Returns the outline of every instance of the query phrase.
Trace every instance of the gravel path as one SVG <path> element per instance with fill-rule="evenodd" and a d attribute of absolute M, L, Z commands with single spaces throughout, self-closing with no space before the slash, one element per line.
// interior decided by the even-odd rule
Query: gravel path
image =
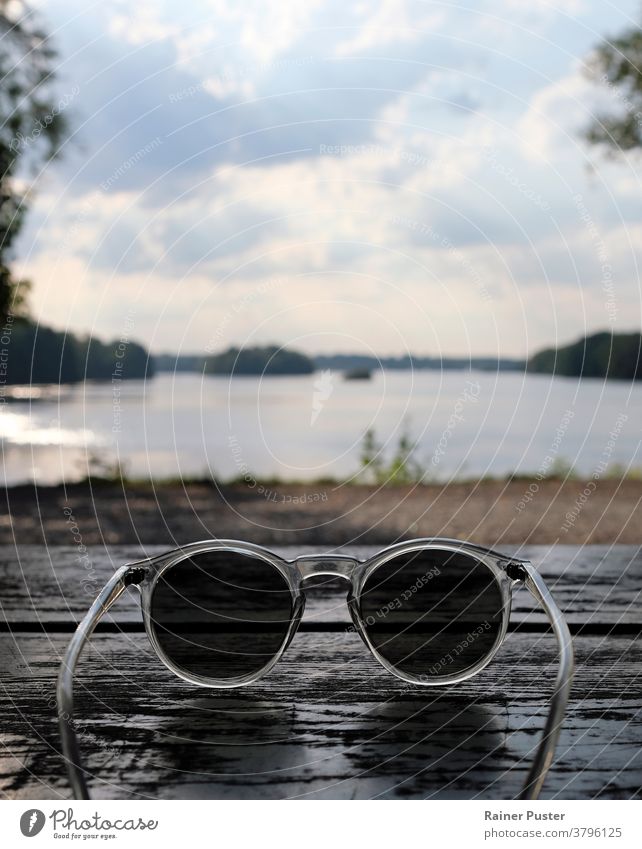
<path fill-rule="evenodd" d="M 642 480 L 600 480 L 595 485 L 577 480 L 532 482 L 516 480 L 508 482 L 488 481 L 412 487 L 374 487 L 331 484 L 255 486 L 235 485 L 218 487 L 207 483 L 145 485 L 89 484 L 49 488 L 19 487 L 6 490 L 6 505 L 0 520 L 0 543 L 45 543 L 50 545 L 135 543 L 176 545 L 212 536 L 245 539 L 265 544 L 337 545 L 353 542 L 389 544 L 399 538 L 436 535 L 470 539 L 487 545 L 614 543 L 642 543 Z"/>

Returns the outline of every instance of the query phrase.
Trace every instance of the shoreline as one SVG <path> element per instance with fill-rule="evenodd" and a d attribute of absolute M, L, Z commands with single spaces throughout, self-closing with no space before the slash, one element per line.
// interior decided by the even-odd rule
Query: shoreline
<path fill-rule="evenodd" d="M 341 545 L 352 543 L 388 544 L 399 539 L 424 536 L 441 536 L 472 540 L 486 545 L 559 544 L 642 544 L 642 524 L 635 521 L 642 501 L 642 480 L 635 478 L 604 478 L 596 482 L 587 477 L 562 480 L 519 476 L 510 480 L 484 479 L 458 482 L 379 486 L 328 481 L 300 484 L 264 480 L 253 487 L 239 482 L 218 483 L 214 481 L 111 481 L 99 478 L 73 484 L 52 486 L 20 485 L 5 488 L 6 509 L 0 517 L 0 542 L 6 544 L 80 545 L 157 544 L 172 547 L 208 537 L 244 539 L 262 544 Z"/>

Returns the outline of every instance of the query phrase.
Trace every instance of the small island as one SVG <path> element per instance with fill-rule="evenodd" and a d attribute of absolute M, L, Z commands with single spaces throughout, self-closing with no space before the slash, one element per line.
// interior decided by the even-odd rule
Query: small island
<path fill-rule="evenodd" d="M 213 375 L 255 376 L 268 375 L 298 375 L 309 374 L 315 371 L 315 365 L 312 359 L 300 352 L 273 345 L 261 347 L 240 348 L 232 347 L 219 354 L 209 357 L 205 364 L 205 373 Z"/>
<path fill-rule="evenodd" d="M 344 372 L 344 380 L 348 381 L 361 380 L 370 380 L 372 377 L 372 373 L 370 369 L 361 367 L 363 368 L 355 368 L 349 369 Z"/>

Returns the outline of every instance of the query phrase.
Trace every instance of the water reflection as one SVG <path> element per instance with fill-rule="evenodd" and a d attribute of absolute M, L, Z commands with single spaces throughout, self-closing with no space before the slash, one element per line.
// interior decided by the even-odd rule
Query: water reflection
<path fill-rule="evenodd" d="M 149 382 L 135 381 L 119 384 L 117 391 L 109 384 L 90 384 L 52 389 L 7 387 L 0 411 L 0 428 L 6 484 L 36 480 L 44 484 L 83 479 L 98 456 L 106 465 L 120 463 L 131 476 L 145 478 L 212 476 L 225 480 L 245 474 L 303 480 L 349 476 L 358 470 L 361 441 L 367 428 L 373 428 L 389 457 L 404 429 L 417 441 L 416 460 L 437 479 L 536 472 L 554 444 L 556 456 L 572 464 L 579 473 L 591 474 L 620 415 L 627 417 L 609 457 L 609 462 L 640 465 L 637 423 L 642 411 L 637 389 L 626 382 L 554 378 L 538 375 L 424 371 L 379 373 L 370 381 L 344 381 L 338 375 L 320 404 L 314 375 L 263 379 L 208 377 L 192 374 L 160 374 Z M 565 423 L 562 437 L 555 442 L 560 423 Z M 472 378 L 477 389 L 465 395 Z"/>

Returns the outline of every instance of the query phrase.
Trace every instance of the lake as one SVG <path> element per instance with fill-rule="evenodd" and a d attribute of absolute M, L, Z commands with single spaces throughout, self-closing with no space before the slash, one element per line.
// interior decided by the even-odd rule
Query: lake
<path fill-rule="evenodd" d="M 30 392 L 6 386 L 0 416 L 5 482 L 15 484 L 34 480 L 45 485 L 75 480 L 118 462 L 131 477 L 152 478 L 211 476 L 224 480 L 241 475 L 299 480 L 327 477 L 347 478 L 357 473 L 364 432 L 372 428 L 388 460 L 404 431 L 417 443 L 414 456 L 432 479 L 465 478 L 521 472 L 546 473 L 556 462 L 567 461 L 579 474 L 607 474 L 617 463 L 629 467 L 641 466 L 640 445 L 642 410 L 640 387 L 624 382 L 574 379 L 516 373 L 449 371 L 380 371 L 369 381 L 345 381 L 340 373 L 326 372 L 294 377 L 237 378 L 161 373 L 151 380 L 31 390 L 41 397 L 28 397 Z"/>

